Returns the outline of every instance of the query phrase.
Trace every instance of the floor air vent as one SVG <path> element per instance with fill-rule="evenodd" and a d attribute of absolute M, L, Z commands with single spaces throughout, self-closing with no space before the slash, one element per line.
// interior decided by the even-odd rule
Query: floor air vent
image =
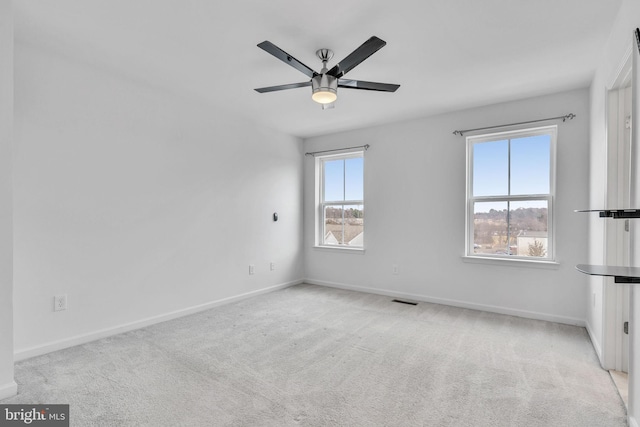
<path fill-rule="evenodd" d="M 406 301 L 395 299 L 391 301 L 394 302 L 403 304 L 412 305 L 414 306 L 418 304 L 415 302 Z"/>

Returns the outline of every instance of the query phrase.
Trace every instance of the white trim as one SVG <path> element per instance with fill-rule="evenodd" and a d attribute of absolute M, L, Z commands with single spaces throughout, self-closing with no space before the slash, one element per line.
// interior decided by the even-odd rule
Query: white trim
<path fill-rule="evenodd" d="M 598 340 L 597 340 L 595 335 L 588 321 L 585 322 L 585 327 L 593 347 L 600 362 L 602 368 L 606 369 L 604 366 L 602 354 L 602 349 Z"/>
<path fill-rule="evenodd" d="M 556 262 L 556 236 L 555 227 L 556 223 L 554 206 L 556 191 L 557 164 L 556 166 L 558 126 L 554 125 L 531 127 L 522 125 L 509 130 L 486 134 L 472 135 L 466 137 L 466 185 L 465 234 L 465 255 L 471 257 L 481 257 L 485 256 L 493 259 L 498 258 L 493 254 L 475 254 L 474 249 L 474 207 L 476 203 L 491 202 L 503 202 L 507 203 L 522 201 L 547 201 L 547 256 L 539 259 L 544 261 Z M 550 139 L 549 144 L 549 192 L 544 194 L 529 194 L 511 195 L 511 155 L 510 148 L 512 139 L 525 137 L 549 135 Z M 474 174 L 473 168 L 474 150 L 477 144 L 496 142 L 503 139 L 508 140 L 508 174 L 507 179 L 508 185 L 507 194 L 483 196 L 473 196 Z M 502 258 L 514 258 L 527 259 L 527 257 L 516 255 Z"/>
<path fill-rule="evenodd" d="M 342 206 L 343 211 L 342 216 L 343 221 L 342 236 L 344 240 L 344 212 L 345 206 L 362 206 L 363 210 L 365 209 L 364 173 L 365 169 L 365 153 L 366 149 L 359 148 L 359 149 L 344 153 L 314 156 L 315 160 L 316 180 L 315 184 L 316 188 L 316 216 L 315 220 L 316 226 L 315 247 L 325 247 L 324 242 L 326 233 L 325 208 L 332 206 Z M 325 201 L 325 163 L 328 161 L 358 159 L 361 158 L 363 163 L 363 188 L 362 200 L 339 200 Z M 346 174 L 346 162 L 343 165 L 343 198 L 346 197 L 346 187 L 347 183 Z"/>
<path fill-rule="evenodd" d="M 346 253 L 358 254 L 363 255 L 365 251 L 364 247 L 354 247 L 346 246 L 342 245 L 342 246 L 317 245 L 312 248 L 317 249 L 323 251 L 330 251 L 328 252 L 334 251 L 337 253 L 341 252 Z"/>
<path fill-rule="evenodd" d="M 11 382 L 3 385 L 0 385 L 0 401 L 16 395 L 17 393 L 17 383 L 14 381 Z"/>
<path fill-rule="evenodd" d="M 565 324 L 576 326 L 585 327 L 586 323 L 584 319 L 580 319 L 544 313 L 522 310 L 490 305 L 479 304 L 456 300 L 447 299 L 381 289 L 376 289 L 367 287 L 305 278 L 304 283 L 341 289 L 407 299 L 418 301 L 469 309 L 519 317 Z"/>
<path fill-rule="evenodd" d="M 286 288 L 303 283 L 302 279 L 285 283 L 210 302 L 143 319 L 136 321 L 75 336 L 24 349 L 19 349 L 14 352 L 14 359 L 17 361 L 26 359 L 93 341 L 110 336 L 138 329 L 166 321 L 182 317 L 210 309 L 219 306 L 235 302 L 263 294 Z"/>
<path fill-rule="evenodd" d="M 634 417 L 630 415 L 628 417 L 628 421 L 629 427 L 640 427 L 638 423 Z"/>
<path fill-rule="evenodd" d="M 323 154 L 319 153 L 314 155 L 314 158 L 322 158 L 326 159 L 337 158 L 346 158 L 344 159 L 353 158 L 358 158 L 364 156 L 366 150 L 363 145 L 358 147 L 353 147 L 350 149 L 342 149 L 328 150 L 331 151 L 337 151 L 332 154 Z"/>
<path fill-rule="evenodd" d="M 613 71 L 611 75 L 607 81 L 606 86 L 608 89 L 612 89 L 622 87 L 626 82 L 630 81 L 632 66 L 631 56 L 635 42 L 631 42 L 633 43 L 628 44 L 623 55 L 620 60 L 619 64 Z"/>
<path fill-rule="evenodd" d="M 604 166 L 606 177 L 606 184 L 604 188 L 603 207 L 614 208 L 618 206 L 629 206 L 631 197 L 630 186 L 632 171 L 631 141 L 627 144 L 624 139 L 625 133 L 624 123 L 626 114 L 624 110 L 625 88 L 631 84 L 633 44 L 628 44 L 617 68 L 606 84 L 604 97 L 605 101 L 605 132 L 606 136 Z M 626 339 L 623 334 L 621 312 L 624 303 L 628 306 L 629 302 L 618 297 L 618 286 L 611 286 L 613 279 L 602 278 L 602 297 L 602 352 L 599 356 L 604 369 L 624 370 L 622 357 L 623 343 Z M 607 265 L 628 265 L 632 248 L 630 244 L 630 233 L 624 232 L 624 221 L 605 221 L 602 228 L 603 254 L 603 263 Z M 627 362 L 631 352 L 626 352 Z"/>
<path fill-rule="evenodd" d="M 515 267 L 527 267 L 559 270 L 560 263 L 556 261 L 541 260 L 531 257 L 532 258 L 524 257 L 510 257 L 512 258 L 488 255 L 480 256 L 463 255 L 461 258 L 463 262 L 481 264 L 488 264 Z"/>

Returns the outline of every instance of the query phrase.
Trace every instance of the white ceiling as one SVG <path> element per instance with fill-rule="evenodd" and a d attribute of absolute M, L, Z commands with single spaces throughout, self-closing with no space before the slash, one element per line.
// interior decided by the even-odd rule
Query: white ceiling
<path fill-rule="evenodd" d="M 499 102 L 584 87 L 589 84 L 621 0 L 347 0 L 338 3 L 301 0 L 22 0 L 14 2 L 16 42 L 51 48 L 137 79 L 191 96 L 263 124 L 297 136 L 306 137 Z M 311 100 L 309 87 L 259 95 L 253 88 L 305 81 L 308 77 L 255 46 L 267 39 L 315 70 L 322 68 L 314 52 L 320 48 L 330 48 L 336 53 L 329 68 L 374 34 L 388 44 L 344 77 L 402 85 L 396 93 L 387 93 L 341 89 L 335 110 L 323 110 Z"/>

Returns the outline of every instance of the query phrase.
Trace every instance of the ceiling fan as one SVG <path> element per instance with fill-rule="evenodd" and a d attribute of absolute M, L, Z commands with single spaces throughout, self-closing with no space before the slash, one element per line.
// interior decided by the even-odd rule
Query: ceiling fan
<path fill-rule="evenodd" d="M 337 98 L 337 87 L 352 89 L 368 90 L 386 92 L 395 92 L 401 85 L 345 79 L 342 77 L 347 73 L 384 46 L 387 43 L 374 35 L 331 69 L 327 69 L 327 63 L 333 56 L 333 52 L 328 49 L 320 49 L 315 53 L 322 62 L 323 66 L 319 73 L 299 61 L 269 41 L 264 41 L 257 46 L 310 77 L 310 81 L 254 89 L 259 93 L 263 93 L 312 86 L 312 99 L 316 102 L 321 104 L 323 109 L 332 108 Z"/>

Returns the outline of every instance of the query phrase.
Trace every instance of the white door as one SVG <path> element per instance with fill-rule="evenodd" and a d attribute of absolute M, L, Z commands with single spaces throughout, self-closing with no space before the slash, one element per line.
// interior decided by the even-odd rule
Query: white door
<path fill-rule="evenodd" d="M 631 122 L 632 93 L 630 76 L 628 73 L 616 88 L 609 92 L 608 107 L 607 151 L 607 180 L 606 209 L 622 209 L 631 207 L 632 160 L 633 156 L 631 142 Z M 604 292 L 606 328 L 605 344 L 606 352 L 603 365 L 608 369 L 624 372 L 628 372 L 629 350 L 629 337 L 625 330 L 625 324 L 629 319 L 629 308 L 630 298 L 628 285 L 614 285 L 613 279 L 607 278 Z M 637 224 L 628 220 L 605 219 L 605 265 L 629 266 L 631 259 L 630 237 Z"/>
<path fill-rule="evenodd" d="M 618 147 L 617 182 L 618 186 L 617 197 L 618 207 L 629 207 L 630 202 L 631 174 L 631 129 L 632 89 L 630 85 L 619 90 L 618 127 Z M 616 296 L 616 370 L 623 372 L 628 372 L 629 366 L 629 337 L 628 333 L 630 290 L 628 285 L 616 285 Z M 616 265 L 630 265 L 630 220 L 623 220 L 617 227 L 617 236 Z"/>

